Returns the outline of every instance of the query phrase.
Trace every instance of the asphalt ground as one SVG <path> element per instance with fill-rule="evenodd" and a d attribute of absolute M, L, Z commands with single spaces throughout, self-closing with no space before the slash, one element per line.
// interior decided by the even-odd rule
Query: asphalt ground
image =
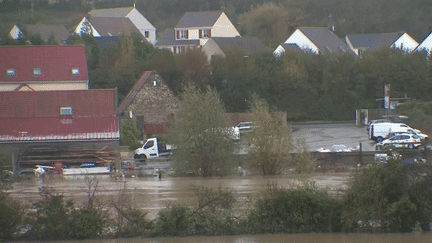
<path fill-rule="evenodd" d="M 293 131 L 293 138 L 295 142 L 304 138 L 309 151 L 315 151 L 321 148 L 330 149 L 334 145 L 345 145 L 350 148 L 358 148 L 361 142 L 363 152 L 364 151 L 373 151 L 374 149 L 375 142 L 368 139 L 368 135 L 365 127 L 356 127 L 355 123 L 348 123 L 338 124 L 335 123 L 331 124 L 290 124 Z"/>

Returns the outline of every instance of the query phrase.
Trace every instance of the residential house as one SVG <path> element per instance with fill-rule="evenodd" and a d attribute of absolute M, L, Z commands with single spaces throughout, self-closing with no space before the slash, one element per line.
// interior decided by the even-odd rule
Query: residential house
<path fill-rule="evenodd" d="M 157 39 L 157 30 L 135 7 L 128 7 L 105 9 L 95 9 L 89 12 L 87 16 L 82 19 L 73 32 L 80 35 L 85 33 L 90 34 L 96 37 L 107 36 L 117 36 L 124 32 L 137 31 L 150 43 L 154 45 Z"/>
<path fill-rule="evenodd" d="M 0 91 L 24 91 L 63 90 L 88 90 L 89 82 L 84 46 L 80 45 L 55 45 L 53 46 L 0 46 Z"/>
<path fill-rule="evenodd" d="M 157 47 L 161 49 L 169 49 L 175 54 L 180 54 L 186 51 L 187 48 L 198 47 L 202 47 L 211 37 L 235 37 L 240 36 L 240 34 L 223 11 L 202 11 L 200 12 L 186 12 L 179 21 L 175 28 L 165 30 L 163 37 L 158 42 Z"/>
<path fill-rule="evenodd" d="M 174 117 L 179 105 L 179 100 L 169 88 L 167 85 L 157 73 L 153 71 L 145 71 L 119 106 L 119 113 L 123 116 L 135 119 L 139 128 L 145 137 L 154 134 L 158 134 L 167 132 L 167 124 L 170 118 Z"/>
<path fill-rule="evenodd" d="M 53 37 L 55 42 L 60 45 L 64 45 L 67 44 L 67 40 L 70 35 L 69 31 L 62 25 L 51 25 L 37 24 L 33 25 L 27 24 L 21 25 L 14 25 L 10 31 L 9 34 L 11 38 L 17 40 L 26 34 L 27 34 L 27 38 L 31 37 L 31 36 L 39 34 L 43 41 L 47 42 Z"/>
<path fill-rule="evenodd" d="M 315 54 L 336 53 L 342 54 L 346 53 L 350 53 L 351 51 L 347 44 L 341 39 L 332 31 L 325 27 L 300 27 L 282 44 L 277 47 L 273 54 L 276 56 L 279 56 L 285 53 L 284 45 L 297 45 L 301 50 L 310 52 Z"/>
<path fill-rule="evenodd" d="M 416 51 L 421 51 L 426 52 L 427 55 L 429 55 L 432 49 L 432 31 L 418 46 L 416 49 Z"/>
<path fill-rule="evenodd" d="M 264 44 L 256 37 L 211 37 L 202 48 L 202 50 L 207 56 L 210 62 L 212 55 L 218 55 L 225 56 L 226 53 L 235 49 L 239 49 L 244 51 L 248 55 L 252 55 L 265 48 Z"/>
<path fill-rule="evenodd" d="M 51 165 L 57 162 L 80 165 L 84 162 L 105 163 L 113 163 L 117 156 L 120 136 L 119 129 L 119 122 L 116 110 L 117 106 L 117 91 L 114 89 L 90 90 L 39 91 L 26 92 L 8 91 L 0 93 L 0 147 L 15 152 L 14 172 L 20 167 L 38 164 Z"/>
<path fill-rule="evenodd" d="M 361 55 L 364 51 L 375 51 L 379 50 L 383 48 L 391 48 L 400 49 L 407 52 L 411 52 L 416 49 L 419 44 L 416 40 L 411 37 L 408 33 L 404 32 L 394 32 L 392 33 L 384 33 L 362 34 L 350 34 L 345 37 L 345 40 L 348 45 L 357 55 Z"/>

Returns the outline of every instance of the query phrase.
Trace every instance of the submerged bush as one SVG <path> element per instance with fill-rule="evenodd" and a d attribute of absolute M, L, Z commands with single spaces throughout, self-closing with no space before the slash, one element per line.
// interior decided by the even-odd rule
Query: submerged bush
<path fill-rule="evenodd" d="M 415 230 L 418 225 L 422 231 L 430 231 L 429 225 L 432 220 L 432 182 L 430 173 L 427 172 L 427 166 L 417 165 L 402 164 L 400 158 L 393 158 L 385 164 L 376 164 L 355 173 L 348 190 L 344 193 L 343 202 L 344 208 L 343 212 L 344 230 L 348 232 L 410 232 Z"/>
<path fill-rule="evenodd" d="M 177 205 L 170 205 L 169 207 L 160 211 L 156 220 L 154 229 L 155 235 L 164 236 L 186 236 L 195 234 L 191 211 L 188 207 Z"/>
<path fill-rule="evenodd" d="M 254 207 L 249 214 L 248 221 L 251 233 L 297 233 L 320 232 L 336 232 L 340 231 L 341 222 L 340 221 L 340 208 L 337 200 L 333 199 L 326 191 L 320 190 L 313 187 L 301 187 L 293 189 L 287 189 L 278 187 L 274 185 L 269 187 L 263 197 L 256 201 Z"/>

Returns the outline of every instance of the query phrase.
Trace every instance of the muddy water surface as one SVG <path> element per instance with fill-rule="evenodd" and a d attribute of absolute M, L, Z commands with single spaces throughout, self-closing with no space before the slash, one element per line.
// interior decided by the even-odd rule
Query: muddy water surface
<path fill-rule="evenodd" d="M 193 188 L 197 186 L 217 189 L 218 187 L 227 188 L 233 191 L 239 203 L 236 207 L 242 207 L 249 196 L 253 196 L 266 188 L 269 183 L 275 183 L 281 186 L 290 186 L 306 179 L 293 174 L 294 175 L 229 177 L 217 178 L 171 178 L 167 177 L 160 180 L 154 177 L 140 178 L 131 178 L 116 180 L 108 176 L 87 177 L 94 181 L 98 181 L 97 192 L 101 202 L 107 202 L 118 198 L 120 189 L 126 187 L 126 191 L 138 207 L 149 211 L 151 217 L 155 217 L 158 211 L 162 209 L 169 203 L 173 202 L 191 206 L 196 205 L 196 198 Z M 202 236 L 186 237 L 148 238 L 92 240 L 78 241 L 60 241 L 64 243 L 173 243 L 270 243 L 278 242 L 327 243 L 394 243 L 411 242 L 428 243 L 432 242 L 432 234 L 411 233 L 413 234 L 288 234 L 266 235 L 247 235 L 204 237 Z M 69 198 L 73 198 L 78 204 L 84 201 L 89 190 L 86 178 L 82 176 L 48 179 L 43 182 L 33 179 L 24 180 L 15 184 L 12 194 L 14 198 L 27 202 L 39 200 L 38 192 L 40 187 L 47 186 Z M 318 187 L 326 188 L 333 192 L 345 188 L 349 177 L 349 173 L 329 173 L 325 174 L 316 174 L 307 179 L 314 181 Z"/>
<path fill-rule="evenodd" d="M 77 176 L 69 176 L 61 178 L 49 178 L 42 182 L 34 178 L 27 179 L 16 183 L 12 192 L 13 197 L 24 202 L 33 202 L 41 198 L 38 194 L 41 187 L 49 187 L 56 193 L 61 193 L 67 198 L 74 199 L 78 205 L 86 200 L 89 190 L 89 186 L 88 179 L 97 181 L 97 191 L 96 195 L 100 198 L 98 202 L 108 202 L 119 197 L 122 188 L 126 188 L 126 193 L 131 197 L 133 202 L 137 207 L 148 211 L 151 218 L 155 217 L 158 211 L 164 208 L 170 203 L 179 203 L 183 205 L 192 206 L 196 204 L 197 200 L 194 189 L 196 187 L 201 187 L 217 189 L 220 187 L 223 189 L 227 188 L 233 192 L 238 201 L 237 207 L 244 207 L 249 197 L 253 197 L 263 190 L 270 184 L 274 183 L 280 186 L 288 187 L 306 180 L 313 181 L 318 187 L 327 188 L 331 191 L 334 192 L 345 187 L 349 177 L 349 173 L 328 173 L 326 174 L 316 174 L 307 178 L 294 174 L 290 175 L 270 176 L 250 176 L 202 178 L 190 177 L 183 177 L 177 178 L 165 177 L 160 180 L 155 177 L 135 178 L 129 178 L 118 180 L 113 179 L 109 176 L 96 176 L 91 177 Z"/>

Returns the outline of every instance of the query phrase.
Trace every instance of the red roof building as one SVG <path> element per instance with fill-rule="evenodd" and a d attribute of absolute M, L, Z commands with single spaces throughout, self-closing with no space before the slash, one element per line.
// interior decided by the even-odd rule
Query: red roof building
<path fill-rule="evenodd" d="M 61 46 L 0 46 L 0 91 L 25 91 L 34 90 L 38 91 L 49 90 L 81 90 L 88 89 L 89 81 L 84 45 L 63 45 Z"/>
<path fill-rule="evenodd" d="M 96 90 L 48 91 L 20 92 L 0 92 L 0 139 L 0 143 L 52 142 L 71 141 L 96 141 L 119 140 L 119 120 L 116 112 L 117 102 L 116 89 L 106 89 L 100 90 Z"/>

